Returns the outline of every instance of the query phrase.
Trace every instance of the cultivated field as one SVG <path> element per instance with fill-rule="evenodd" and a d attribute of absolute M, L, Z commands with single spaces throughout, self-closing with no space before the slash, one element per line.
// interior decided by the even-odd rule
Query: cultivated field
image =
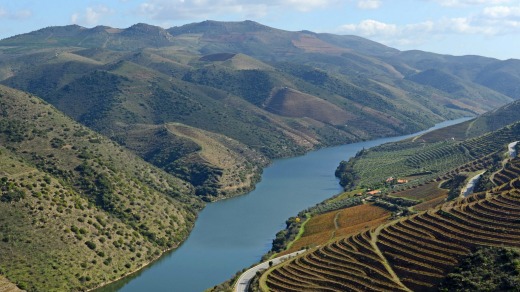
<path fill-rule="evenodd" d="M 312 217 L 305 225 L 303 235 L 291 245 L 291 248 L 281 254 L 290 253 L 308 247 L 312 247 L 325 244 L 332 239 L 341 237 L 374 227 L 388 220 L 390 216 L 390 212 L 379 207 L 367 204 L 352 207 L 330 212 Z"/>
<path fill-rule="evenodd" d="M 498 186 L 491 192 L 477 193 L 465 198 L 446 203 L 441 206 L 364 231 L 343 238 L 318 247 L 307 253 L 285 264 L 273 268 L 262 276 L 261 285 L 271 291 L 434 291 L 441 280 L 458 264 L 460 259 L 476 248 L 481 246 L 502 247 L 520 247 L 520 177 L 520 158 L 506 162 L 501 171 L 497 172 L 493 180 Z M 329 219 L 333 216 L 327 213 Z"/>
<path fill-rule="evenodd" d="M 387 144 L 365 151 L 348 162 L 342 162 L 336 173 L 344 186 L 354 187 L 359 186 L 371 186 L 381 184 L 389 177 L 409 178 L 409 183 L 397 187 L 397 190 L 403 190 L 409 187 L 418 186 L 440 177 L 442 179 L 451 177 L 461 172 L 472 172 L 489 167 L 497 155 L 501 156 L 505 146 L 512 141 L 520 134 L 520 123 L 516 123 L 496 131 L 477 137 L 461 141 L 449 139 L 436 142 L 427 142 L 420 138 L 395 143 Z"/>

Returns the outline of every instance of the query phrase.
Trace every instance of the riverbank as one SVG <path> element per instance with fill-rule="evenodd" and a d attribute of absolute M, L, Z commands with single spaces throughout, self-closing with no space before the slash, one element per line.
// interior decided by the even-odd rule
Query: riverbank
<path fill-rule="evenodd" d="M 149 267 L 158 261 L 164 256 L 169 253 L 173 252 L 181 246 L 186 241 L 190 234 L 188 233 L 185 237 L 181 239 L 180 243 L 170 248 L 162 250 L 161 253 L 151 260 L 142 264 L 133 271 L 128 273 L 109 281 L 105 282 L 94 288 L 86 290 L 89 291 L 96 292 L 117 291 L 109 286 L 121 281 L 132 277 L 140 273 L 145 269 Z M 187 229 L 193 230 L 194 224 Z"/>

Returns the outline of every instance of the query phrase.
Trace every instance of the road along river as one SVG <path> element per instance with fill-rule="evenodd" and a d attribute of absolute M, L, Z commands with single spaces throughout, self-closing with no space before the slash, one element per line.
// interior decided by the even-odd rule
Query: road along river
<path fill-rule="evenodd" d="M 340 192 L 341 188 L 333 173 L 341 160 L 347 160 L 361 150 L 389 142 L 401 140 L 421 133 L 411 135 L 385 138 L 318 150 L 299 157 L 277 160 L 264 170 L 261 182 L 257 185 L 255 190 L 246 195 L 210 204 L 200 213 L 194 228 L 189 237 L 178 249 L 165 255 L 155 263 L 132 276 L 121 280 L 99 290 L 104 292 L 113 291 L 131 292 L 136 291 L 158 291 L 201 292 L 232 277 L 236 272 L 257 262 L 271 247 L 271 242 L 277 232 L 285 227 L 285 220 L 302 210 L 314 205 Z M 443 127 L 469 120 L 465 118 L 441 123 L 429 130 Z"/>

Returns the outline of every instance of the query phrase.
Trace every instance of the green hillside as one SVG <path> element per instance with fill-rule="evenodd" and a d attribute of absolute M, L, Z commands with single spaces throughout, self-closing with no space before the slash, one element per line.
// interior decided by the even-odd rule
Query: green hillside
<path fill-rule="evenodd" d="M 164 251 L 177 247 L 187 236 L 193 225 L 197 210 L 203 205 L 192 196 L 194 190 L 190 184 L 174 177 L 146 163 L 138 157 L 106 138 L 73 121 L 42 100 L 29 94 L 0 86 L 0 214 L 0 273 L 20 288 L 32 291 L 75 291 L 93 288 L 133 272 L 159 257 Z"/>
<path fill-rule="evenodd" d="M 399 142 L 387 144 L 364 151 L 348 161 L 342 161 L 335 174 L 340 178 L 340 183 L 347 188 L 352 188 L 358 186 L 368 186 L 379 185 L 389 177 L 411 177 L 409 184 L 416 186 L 438 176 L 442 173 L 474 160 L 478 157 L 494 154 L 495 149 L 513 141 L 509 134 L 502 135 L 512 130 L 503 127 L 518 121 L 518 116 L 514 113 L 519 110 L 520 102 L 517 101 L 468 121 L 424 134 L 417 137 Z M 517 129 L 516 125 L 512 129 Z"/>
<path fill-rule="evenodd" d="M 427 72 L 433 69 L 443 74 L 448 74 L 456 77 L 460 81 L 468 82 L 481 85 L 515 99 L 520 98 L 519 92 L 520 88 L 518 81 L 520 77 L 519 64 L 518 60 L 511 59 L 502 61 L 490 58 L 479 56 L 461 56 L 461 57 L 446 55 L 442 55 L 426 52 L 414 50 L 386 56 L 385 60 L 394 65 L 399 71 L 408 76 L 419 73 Z M 433 78 L 429 82 L 435 82 L 436 77 L 432 76 Z M 428 82 L 426 78 L 422 81 Z M 452 81 L 446 80 L 451 83 Z"/>

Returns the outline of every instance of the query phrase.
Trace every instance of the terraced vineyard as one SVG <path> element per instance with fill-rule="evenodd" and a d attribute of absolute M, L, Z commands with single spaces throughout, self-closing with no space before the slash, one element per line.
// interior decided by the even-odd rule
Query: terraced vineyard
<path fill-rule="evenodd" d="M 520 189 L 520 184 L 518 176 L 518 173 L 520 173 L 520 166 L 519 159 L 514 159 L 504 164 L 504 167 L 499 171 L 493 174 L 490 179 L 494 185 L 498 187 L 499 190 L 503 190 Z"/>
<path fill-rule="evenodd" d="M 264 290 L 276 291 L 433 291 L 444 277 L 458 264 L 460 259 L 476 248 L 482 246 L 507 247 L 520 247 L 520 159 L 516 158 L 505 163 L 503 169 L 495 174 L 493 180 L 498 186 L 489 192 L 478 193 L 462 199 L 446 203 L 439 207 L 388 223 L 379 227 L 341 239 L 319 247 L 293 260 L 269 270 L 261 277 Z M 474 149 L 481 148 L 474 145 Z"/>
<path fill-rule="evenodd" d="M 342 162 L 335 173 L 341 180 L 342 185 L 348 188 L 381 184 L 387 177 L 411 177 L 408 184 L 401 187 L 416 186 L 427 182 L 445 174 L 452 175 L 460 172 L 461 168 L 480 168 L 476 164 L 487 167 L 491 156 L 503 150 L 503 146 L 515 140 L 520 134 L 520 123 L 517 122 L 496 131 L 463 141 L 449 140 L 440 141 L 431 143 L 418 139 L 385 145 L 364 151 L 348 162 Z"/>
<path fill-rule="evenodd" d="M 433 177 L 433 175 L 429 175 L 420 179 L 415 179 L 418 185 L 412 184 L 406 184 L 394 187 L 394 189 L 390 195 L 393 197 L 402 197 L 427 203 L 426 202 L 438 199 L 440 197 L 446 197 L 449 191 L 440 187 L 443 181 L 449 180 L 453 178 L 458 174 L 463 173 L 474 173 L 485 169 L 494 163 L 495 156 L 493 153 L 472 161 L 471 161 L 455 168 L 449 169 L 444 173 L 437 174 L 437 177 Z M 415 207 L 416 210 L 422 210 Z"/>
<path fill-rule="evenodd" d="M 293 242 L 287 250 L 278 255 L 288 254 L 299 250 L 303 248 L 313 247 L 319 245 L 325 244 L 332 239 L 339 238 L 365 230 L 371 227 L 375 227 L 387 221 L 392 213 L 382 208 L 368 204 L 363 204 L 342 209 L 338 211 L 333 211 L 314 216 L 305 224 L 304 231 L 301 237 Z"/>

